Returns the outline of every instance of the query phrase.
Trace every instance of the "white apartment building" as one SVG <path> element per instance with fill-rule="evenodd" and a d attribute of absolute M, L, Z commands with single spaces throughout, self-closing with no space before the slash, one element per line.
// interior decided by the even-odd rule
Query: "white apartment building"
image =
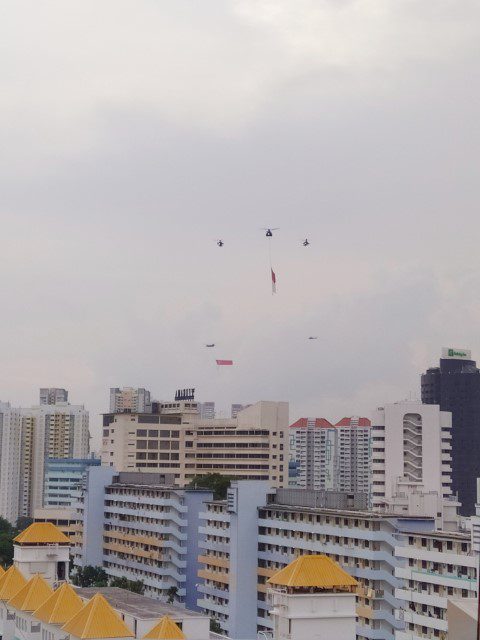
<path fill-rule="evenodd" d="M 413 514 L 418 513 L 433 515 L 440 513 L 439 528 L 456 528 L 456 511 L 458 504 L 452 496 L 451 485 L 451 412 L 441 412 L 438 405 L 424 405 L 419 402 L 403 401 L 381 407 L 374 412 L 372 423 L 372 477 L 371 492 L 373 508 Z"/>
<path fill-rule="evenodd" d="M 157 471 L 174 474 L 176 485 L 185 486 L 194 476 L 219 473 L 239 478 L 257 480 L 268 480 L 272 486 L 281 486 L 288 483 L 288 402 L 261 401 L 240 412 L 235 419 L 200 419 L 197 403 L 192 401 L 177 401 L 169 403 L 161 403 L 158 414 L 111 413 L 103 416 L 102 465 L 110 466 L 119 471 Z"/>
<path fill-rule="evenodd" d="M 231 418 L 236 418 L 239 412 L 242 411 L 252 405 L 250 404 L 246 404 L 235 403 L 231 404 Z"/>
<path fill-rule="evenodd" d="M 209 401 L 207 402 L 198 403 L 198 412 L 201 419 L 215 419 L 215 402 Z"/>
<path fill-rule="evenodd" d="M 306 490 L 302 501 L 299 490 L 268 494 L 262 483 L 238 483 L 232 487 L 233 493 L 226 501 L 213 501 L 207 504 L 202 517 L 204 524 L 200 530 L 207 538 L 201 545 L 205 550 L 201 557 L 204 565 L 198 575 L 205 581 L 200 589 L 203 595 L 198 604 L 206 614 L 218 619 L 223 629 L 233 638 L 244 639 L 245 620 L 257 615 L 257 630 L 269 633 L 273 628 L 267 596 L 267 580 L 277 571 L 299 556 L 306 554 L 324 554 L 331 558 L 359 582 L 357 605 L 357 640 L 419 640 L 448 637 L 447 598 L 473 598 L 476 593 L 476 559 L 472 551 L 470 537 L 464 533 L 435 531 L 435 518 L 371 512 L 353 509 L 332 509 L 307 506 L 315 503 L 315 492 Z M 237 532 L 241 532 L 242 548 L 237 550 Z M 257 564 L 257 575 L 252 579 L 251 568 Z M 262 491 L 267 493 L 265 503 L 261 506 Z M 256 603 L 252 598 L 252 591 L 257 591 Z"/>
<path fill-rule="evenodd" d="M 22 416 L 20 408 L 12 408 L 9 403 L 0 403 L 0 516 L 15 524 L 18 517 L 23 511 L 23 484 L 21 477 L 27 484 L 30 480 L 23 475 L 30 466 L 25 464 L 25 460 L 31 458 L 31 444 L 26 442 L 22 438 Z"/>
<path fill-rule="evenodd" d="M 14 524 L 19 516 L 32 516 L 35 509 L 43 506 L 45 466 L 47 458 L 87 458 L 89 453 L 89 416 L 83 405 L 70 405 L 65 402 L 54 405 L 48 404 L 36 406 L 26 409 L 13 409 L 7 404 L 0 404 L 1 426 L 0 451 L 0 514 Z"/>
<path fill-rule="evenodd" d="M 350 417 L 333 424 L 323 418 L 301 418 L 290 426 L 291 442 L 291 455 L 296 463 L 297 473 L 295 483 L 299 487 L 317 490 L 330 490 L 368 493 L 370 477 L 370 422 L 367 418 L 357 417 Z"/>
<path fill-rule="evenodd" d="M 39 405 L 49 405 L 68 402 L 68 390 L 61 388 L 40 388 L 39 397 Z"/>
<path fill-rule="evenodd" d="M 110 413 L 120 413 L 124 412 L 133 413 L 150 413 L 152 409 L 150 391 L 143 388 L 123 387 L 125 388 L 110 388 Z"/>

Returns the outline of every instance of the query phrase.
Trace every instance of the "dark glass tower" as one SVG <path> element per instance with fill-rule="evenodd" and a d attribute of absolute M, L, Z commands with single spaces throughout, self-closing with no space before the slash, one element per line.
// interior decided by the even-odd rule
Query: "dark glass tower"
<path fill-rule="evenodd" d="M 462 505 L 460 512 L 464 515 L 471 515 L 475 513 L 476 491 L 476 480 L 480 475 L 480 373 L 475 361 L 470 360 L 470 351 L 445 349 L 439 367 L 429 369 L 421 377 L 421 390 L 422 402 L 426 404 L 439 404 L 442 411 L 452 412 L 452 492 L 457 495 Z"/>

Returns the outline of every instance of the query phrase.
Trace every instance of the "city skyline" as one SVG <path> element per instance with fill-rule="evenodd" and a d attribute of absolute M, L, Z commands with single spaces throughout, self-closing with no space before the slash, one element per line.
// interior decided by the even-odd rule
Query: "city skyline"
<path fill-rule="evenodd" d="M 368 397 L 361 401 L 357 398 L 353 398 L 350 405 L 348 399 L 333 401 L 329 398 L 325 400 L 320 396 L 318 400 L 313 399 L 304 403 L 286 398 L 276 398 L 272 401 L 285 400 L 289 402 L 291 423 L 303 416 L 311 417 L 322 415 L 333 421 L 338 421 L 345 417 L 364 415 L 370 418 L 377 406 L 406 400 L 421 401 L 421 376 L 424 370 L 435 365 L 439 361 L 446 346 L 438 347 L 432 358 L 427 356 L 421 359 L 426 363 L 420 366 L 419 371 L 409 376 L 413 379 L 417 378 L 417 386 L 402 390 L 399 384 L 383 380 L 384 386 L 379 385 L 377 393 L 374 389 L 369 390 Z M 61 380 L 56 381 L 65 386 L 72 399 L 73 404 L 83 404 L 90 414 L 90 431 L 92 439 L 92 450 L 99 451 L 101 447 L 102 415 L 109 412 L 110 392 L 114 384 L 121 388 L 137 387 L 136 382 L 128 379 L 124 385 L 120 384 L 112 377 L 112 386 L 90 389 L 91 395 L 96 401 L 89 402 L 88 398 L 81 397 L 79 391 Z M 231 414 L 231 407 L 238 401 L 238 395 L 234 389 L 230 387 L 232 401 L 213 396 L 217 418 L 228 418 Z M 25 398 L 23 404 L 0 394 L 0 402 L 9 402 L 12 407 L 35 406 L 34 398 L 38 397 L 40 385 L 26 388 L 32 390 L 32 397 L 27 396 L 24 387 L 17 396 Z M 173 399 L 176 387 L 169 385 L 169 391 L 164 394 L 152 385 L 142 385 L 150 391 L 152 400 L 167 401 Z M 251 398 L 243 398 L 244 405 L 267 399 L 254 392 Z M 195 399 L 202 403 L 206 397 L 202 393 L 202 384 L 195 386 Z M 191 380 L 188 373 L 183 379 Z M 464 345 L 460 347 L 456 344 L 456 348 L 467 348 Z M 475 351 L 471 350 L 474 358 Z M 385 392 L 382 397 L 381 390 Z"/>

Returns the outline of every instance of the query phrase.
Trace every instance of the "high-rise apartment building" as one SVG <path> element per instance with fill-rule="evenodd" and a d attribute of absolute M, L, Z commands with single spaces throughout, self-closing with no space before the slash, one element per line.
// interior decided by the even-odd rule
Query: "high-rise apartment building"
<path fill-rule="evenodd" d="M 131 472 L 112 473 L 110 482 L 105 474 L 106 468 L 89 470 L 89 481 L 85 483 L 79 499 L 78 510 L 78 521 L 84 521 L 83 535 L 75 552 L 77 565 L 89 564 L 93 557 L 85 558 L 83 547 L 94 548 L 96 564 L 102 565 L 109 577 L 126 577 L 132 580 L 140 580 L 145 584 L 145 594 L 158 599 L 166 599 L 169 589 L 176 588 L 176 599 L 192 609 L 197 609 L 199 557 L 199 545 L 205 536 L 199 532 L 199 516 L 205 501 L 212 499 L 212 492 L 208 490 L 182 489 L 173 486 L 173 476 L 167 474 Z"/>
<path fill-rule="evenodd" d="M 0 404 L 1 424 L 0 453 L 0 514 L 14 524 L 19 516 L 32 516 L 35 508 L 43 507 L 45 469 L 46 461 L 50 458 L 87 458 L 89 453 L 89 416 L 83 405 L 70 405 L 65 403 L 34 406 L 28 409 L 14 409 L 4 404 Z"/>
<path fill-rule="evenodd" d="M 296 470 L 295 485 L 304 488 L 322 490 L 330 490 L 369 493 L 370 455 L 370 419 L 359 417 L 344 418 L 334 425 L 324 418 L 301 418 L 290 426 L 291 442 L 290 446 L 292 459 L 296 460 Z"/>
<path fill-rule="evenodd" d="M 110 388 L 110 413 L 151 413 L 152 409 L 152 405 L 150 391 L 143 388 L 123 387 L 125 388 Z"/>
<path fill-rule="evenodd" d="M 461 505 L 460 511 L 464 515 L 472 515 L 475 510 L 476 488 L 476 478 L 480 477 L 480 458 L 477 453 L 480 449 L 480 372 L 468 349 L 445 348 L 442 352 L 439 367 L 429 368 L 421 378 L 421 395 L 423 404 L 438 404 L 441 410 L 452 412 L 452 492 L 457 495 Z"/>
<path fill-rule="evenodd" d="M 437 524 L 442 528 L 456 528 L 456 516 L 458 504 L 452 495 L 451 484 L 451 414 L 440 410 L 439 405 L 425 405 L 418 402 L 404 401 L 379 407 L 373 414 L 372 423 L 372 481 L 371 490 L 372 504 L 374 508 L 398 511 L 408 513 L 443 514 Z"/>
<path fill-rule="evenodd" d="M 23 483 L 29 483 L 29 477 L 25 478 L 24 473 L 31 467 L 25 464 L 26 459 L 31 459 L 31 443 L 24 440 L 22 430 L 22 416 L 21 409 L 11 407 L 9 403 L 0 403 L 0 515 L 12 523 L 16 523 L 17 518 L 23 510 Z"/>
<path fill-rule="evenodd" d="M 198 412 L 201 419 L 215 419 L 215 402 L 206 402 L 198 403 Z"/>
<path fill-rule="evenodd" d="M 282 486 L 288 483 L 288 402 L 258 402 L 239 413 L 236 419 L 201 419 L 198 415 L 197 403 L 192 401 L 177 401 L 160 404 L 159 413 L 111 413 L 103 416 L 102 464 L 110 466 L 119 471 L 157 471 L 174 474 L 176 485 L 185 486 L 194 476 L 212 473 L 221 473 L 238 478 L 257 480 L 268 480 L 272 486 Z"/>
<path fill-rule="evenodd" d="M 53 405 L 61 403 L 68 403 L 68 390 L 61 388 L 40 388 L 39 399 L 39 405 Z"/>
<path fill-rule="evenodd" d="M 327 555 L 358 581 L 356 640 L 448 640 L 447 598 L 469 599 L 476 594 L 478 560 L 473 553 L 470 536 L 466 533 L 437 531 L 434 516 L 406 515 L 372 512 L 354 507 L 336 508 L 328 504 L 328 496 L 315 491 L 294 489 L 270 492 L 260 483 L 237 482 L 232 485 L 225 501 L 213 501 L 206 504 L 201 531 L 207 537 L 200 545 L 204 550 L 200 557 L 203 566 L 199 572 L 201 597 L 198 604 L 206 614 L 215 618 L 233 640 L 256 636 L 245 626 L 256 616 L 257 630 L 267 634 L 274 629 L 267 593 L 269 578 L 296 558 L 308 554 Z M 314 506 L 326 498 L 328 506 Z M 266 500 L 261 505 L 263 491 Z"/>
<path fill-rule="evenodd" d="M 235 403 L 231 405 L 231 419 L 236 418 L 239 412 L 251 406 L 251 404 L 243 404 Z"/>

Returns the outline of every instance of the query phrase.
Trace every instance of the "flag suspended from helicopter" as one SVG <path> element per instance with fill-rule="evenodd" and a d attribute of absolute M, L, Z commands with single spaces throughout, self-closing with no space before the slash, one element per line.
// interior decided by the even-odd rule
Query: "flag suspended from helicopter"
<path fill-rule="evenodd" d="M 233 360 L 216 359 L 216 364 L 219 366 L 229 366 L 233 365 Z"/>
<path fill-rule="evenodd" d="M 271 272 L 272 290 L 272 295 L 276 293 L 276 275 L 272 268 L 271 267 Z"/>

